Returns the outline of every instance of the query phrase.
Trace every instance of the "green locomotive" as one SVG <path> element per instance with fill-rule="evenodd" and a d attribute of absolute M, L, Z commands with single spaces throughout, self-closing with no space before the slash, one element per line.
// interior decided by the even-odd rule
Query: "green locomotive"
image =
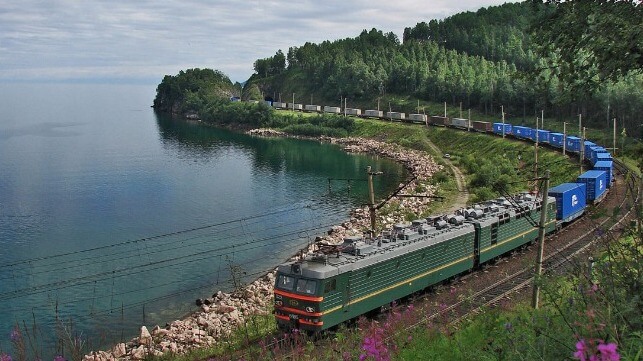
<path fill-rule="evenodd" d="M 347 237 L 341 246 L 320 246 L 318 251 L 297 262 L 288 262 L 278 267 L 274 291 L 276 320 L 280 328 L 316 331 L 324 330 L 368 312 L 457 275 L 469 271 L 494 258 L 536 239 L 538 234 L 537 226 L 543 201 L 525 193 L 513 198 L 503 198 L 459 211 L 452 215 L 432 217 L 394 226 L 392 230 L 375 239 L 364 239 L 360 236 Z M 546 218 L 546 232 L 554 231 L 556 224 L 556 205 L 553 197 L 549 197 Z"/>

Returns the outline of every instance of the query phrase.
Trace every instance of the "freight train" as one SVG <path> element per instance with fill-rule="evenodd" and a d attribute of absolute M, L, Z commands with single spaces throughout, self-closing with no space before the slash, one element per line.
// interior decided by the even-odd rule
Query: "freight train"
<path fill-rule="evenodd" d="M 278 326 L 283 329 L 299 329 L 314 332 L 326 330 L 346 321 L 388 305 L 395 301 L 456 276 L 478 268 L 486 263 L 536 239 L 541 212 L 545 212 L 545 233 L 555 232 L 559 227 L 581 216 L 588 205 L 600 202 L 614 178 L 611 156 L 608 151 L 594 143 L 558 133 L 501 123 L 493 123 L 435 116 L 423 118 L 425 125 L 446 126 L 511 137 L 527 141 L 537 141 L 581 156 L 591 164 L 593 169 L 579 176 L 576 182 L 557 185 L 548 191 L 547 208 L 543 209 L 543 197 L 525 193 L 510 197 L 504 197 L 474 205 L 449 215 L 435 216 L 400 224 L 376 237 L 353 236 L 345 238 L 342 245 L 317 244 L 316 250 L 301 260 L 278 265 L 274 291 L 274 313 Z M 367 110 L 365 114 L 376 112 Z"/>

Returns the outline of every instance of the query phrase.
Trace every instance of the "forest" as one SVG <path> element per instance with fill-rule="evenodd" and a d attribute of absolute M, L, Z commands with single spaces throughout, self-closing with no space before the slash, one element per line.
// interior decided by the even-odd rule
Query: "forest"
<path fill-rule="evenodd" d="M 641 5 L 633 1 L 610 2 L 601 0 L 594 2 L 577 2 L 573 8 L 565 2 L 552 1 L 548 3 L 533 1 L 506 4 L 457 14 L 442 20 L 429 20 L 404 29 L 402 41 L 393 32 L 385 33 L 376 29 L 364 30 L 357 37 L 291 47 L 285 53 L 279 49 L 273 56 L 257 60 L 254 65 L 255 72 L 244 86 L 244 98 L 258 100 L 284 94 L 296 93 L 304 104 L 313 96 L 317 101 L 345 98 L 355 102 L 371 101 L 390 94 L 406 94 L 425 101 L 448 104 L 498 116 L 502 105 L 507 116 L 532 121 L 543 109 L 548 117 L 563 119 L 582 115 L 586 121 L 596 127 L 610 126 L 613 117 L 634 136 L 640 137 L 641 129 L 638 118 L 643 108 L 643 75 L 641 64 L 642 14 Z M 613 49 L 620 40 L 624 40 L 631 67 L 620 64 L 614 65 L 617 56 L 598 58 L 591 42 L 606 43 Z M 560 38 L 559 32 L 567 28 L 583 39 L 576 43 L 589 45 L 568 53 L 569 44 L 560 43 L 558 48 L 553 47 Z M 617 38 L 602 39 L 615 26 L 620 26 Z M 583 81 L 567 75 L 577 73 L 585 72 Z M 624 70 L 606 75 L 605 69 L 610 67 Z M 580 24 L 575 27 L 564 24 Z"/>

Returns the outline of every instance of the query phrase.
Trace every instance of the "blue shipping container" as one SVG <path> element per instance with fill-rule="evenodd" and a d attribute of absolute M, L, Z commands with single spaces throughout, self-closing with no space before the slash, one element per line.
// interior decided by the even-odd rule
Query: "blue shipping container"
<path fill-rule="evenodd" d="M 572 152 L 580 152 L 580 138 L 573 136 L 567 136 L 566 139 L 566 150 Z"/>
<path fill-rule="evenodd" d="M 564 222 L 568 222 L 576 218 L 582 214 L 586 205 L 586 185 L 583 183 L 563 183 L 549 190 L 548 194 L 556 198 L 557 219 Z"/>
<path fill-rule="evenodd" d="M 508 123 L 493 123 L 493 132 L 497 134 L 503 134 L 503 124 L 504 124 L 504 133 L 505 135 L 510 134 L 512 134 L 512 125 Z"/>
<path fill-rule="evenodd" d="M 584 158 L 591 161 L 592 157 L 591 156 L 591 148 L 596 146 L 596 144 L 590 141 L 585 141 L 584 144 Z"/>
<path fill-rule="evenodd" d="M 548 142 L 549 140 L 550 132 L 546 130 L 537 130 L 537 132 L 534 128 L 532 131 L 531 137 L 533 141 L 544 142 Z"/>
<path fill-rule="evenodd" d="M 600 198 L 605 192 L 607 188 L 607 172 L 600 170 L 590 170 L 580 175 L 577 179 L 577 183 L 585 183 L 587 192 L 586 193 L 586 199 L 587 203 L 592 203 L 596 200 Z"/>
<path fill-rule="evenodd" d="M 564 134 L 560 133 L 550 133 L 549 136 L 549 142 L 550 144 L 559 148 L 562 148 L 563 146 Z"/>
<path fill-rule="evenodd" d="M 606 161 L 612 161 L 612 157 L 610 153 L 608 152 L 604 152 L 606 153 L 597 153 L 595 158 L 595 162 Z"/>
<path fill-rule="evenodd" d="M 515 126 L 512 128 L 512 132 L 515 137 L 525 139 L 530 139 L 531 137 L 532 129 L 528 127 L 520 126 Z"/>
<path fill-rule="evenodd" d="M 603 153 L 608 153 L 608 151 L 604 148 L 600 146 L 590 147 L 591 156 L 590 161 L 591 159 L 592 164 L 596 163 L 597 159 L 597 155 Z"/>
<path fill-rule="evenodd" d="M 610 188 L 613 177 L 613 173 L 612 171 L 613 165 L 612 161 L 599 161 L 601 162 L 597 162 L 593 165 L 594 170 L 601 170 L 606 172 L 607 174 L 607 188 Z"/>

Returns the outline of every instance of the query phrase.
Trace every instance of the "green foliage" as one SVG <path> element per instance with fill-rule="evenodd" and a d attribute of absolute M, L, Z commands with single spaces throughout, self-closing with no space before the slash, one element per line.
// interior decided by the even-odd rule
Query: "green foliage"
<path fill-rule="evenodd" d="M 541 55 L 548 58 L 549 64 L 557 69 L 554 75 L 576 91 L 589 92 L 600 87 L 605 80 L 616 80 L 632 71 L 641 71 L 643 66 L 643 6 L 640 1 L 633 0 L 619 1 L 604 0 L 594 1 L 572 1 L 550 0 L 546 2 L 553 7 L 553 11 L 541 12 L 541 18 L 534 25 L 538 49 Z"/>
<path fill-rule="evenodd" d="M 227 99 L 238 91 L 228 77 L 218 70 L 193 68 L 185 71 L 182 70 L 175 76 L 166 75 L 157 87 L 157 93 L 153 105 L 157 110 L 176 113 L 180 112 L 196 111 L 206 103 L 218 99 Z"/>

